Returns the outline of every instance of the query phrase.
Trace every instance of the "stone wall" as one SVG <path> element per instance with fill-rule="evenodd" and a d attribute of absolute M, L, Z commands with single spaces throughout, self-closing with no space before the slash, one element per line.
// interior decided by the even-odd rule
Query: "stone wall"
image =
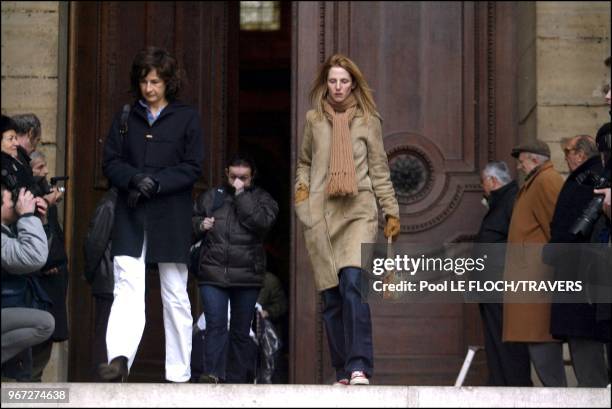
<path fill-rule="evenodd" d="M 610 54 L 610 27 L 611 9 L 610 2 L 535 2 L 536 97 L 537 101 L 536 126 L 538 137 L 549 143 L 555 168 L 564 172 L 568 171 L 559 142 L 561 138 L 581 134 L 588 134 L 594 136 L 601 125 L 610 120 L 609 109 L 605 102 L 602 87 L 610 82 L 610 69 L 604 65 L 604 61 Z"/>
<path fill-rule="evenodd" d="M 21 2 L 2 1 L 1 6 L 1 77 L 2 113 L 9 116 L 21 113 L 34 113 L 40 118 L 42 127 L 42 141 L 39 148 L 47 157 L 50 172 L 50 176 L 65 173 L 64 168 L 65 124 L 61 119 L 65 102 L 65 70 L 65 63 L 62 63 L 62 56 L 67 50 L 67 43 L 60 34 L 66 30 L 60 30 L 62 11 L 67 9 L 66 2 Z M 52 356 L 43 376 L 44 381 L 52 382 L 65 381 L 67 377 L 67 342 L 54 344 Z"/>
<path fill-rule="evenodd" d="M 31 112 L 38 116 L 42 125 L 42 144 L 39 149 L 47 155 L 51 175 L 56 174 L 57 166 L 56 158 L 58 147 L 57 135 L 58 107 L 59 29 L 59 2 L 18 2 L 2 1 L 1 6 L 2 20 L 1 73 L 2 113 L 8 115 Z M 61 174 L 64 167 L 60 166 Z"/>

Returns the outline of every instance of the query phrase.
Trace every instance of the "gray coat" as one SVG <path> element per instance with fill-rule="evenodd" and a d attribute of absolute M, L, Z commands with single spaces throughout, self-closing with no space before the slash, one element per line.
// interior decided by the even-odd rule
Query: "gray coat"
<path fill-rule="evenodd" d="M 18 219 L 14 230 L 2 224 L 1 246 L 2 266 L 2 308 L 11 307 L 40 307 L 46 310 L 51 302 L 35 277 L 29 274 L 40 270 L 46 263 L 49 252 L 47 238 L 41 220 L 32 215 Z"/>
<path fill-rule="evenodd" d="M 46 235 L 41 220 L 33 215 L 22 217 L 16 222 L 16 235 L 9 227 L 2 225 L 1 245 L 2 267 L 2 275 L 9 274 L 26 274 L 31 273 L 40 269 L 45 265 L 48 257 L 48 245 Z"/>

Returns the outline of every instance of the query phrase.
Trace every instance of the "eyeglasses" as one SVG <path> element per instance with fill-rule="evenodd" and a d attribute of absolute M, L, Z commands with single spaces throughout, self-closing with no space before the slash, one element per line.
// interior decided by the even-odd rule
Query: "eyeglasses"
<path fill-rule="evenodd" d="M 567 156 L 572 152 L 577 151 L 577 149 L 575 148 L 565 148 L 563 149 L 565 156 Z"/>

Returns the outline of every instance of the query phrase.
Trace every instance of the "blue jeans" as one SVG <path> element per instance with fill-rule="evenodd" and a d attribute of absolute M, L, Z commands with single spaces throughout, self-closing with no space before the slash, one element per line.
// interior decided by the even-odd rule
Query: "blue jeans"
<path fill-rule="evenodd" d="M 350 379 L 351 371 L 364 371 L 368 377 L 372 377 L 373 364 L 372 328 L 369 305 L 361 301 L 361 269 L 353 267 L 348 267 L 340 270 L 339 277 L 339 286 L 323 291 L 323 315 L 331 357 L 332 364 L 336 370 L 337 381 L 344 378 Z"/>
<path fill-rule="evenodd" d="M 247 371 L 255 364 L 250 343 L 249 331 L 254 314 L 254 308 L 261 288 L 247 287 L 224 288 L 211 285 L 201 285 L 200 290 L 206 322 L 206 328 L 204 336 L 204 366 L 206 373 L 232 383 L 242 383 L 246 382 Z M 231 305 L 230 328 L 228 332 L 228 300 Z"/>

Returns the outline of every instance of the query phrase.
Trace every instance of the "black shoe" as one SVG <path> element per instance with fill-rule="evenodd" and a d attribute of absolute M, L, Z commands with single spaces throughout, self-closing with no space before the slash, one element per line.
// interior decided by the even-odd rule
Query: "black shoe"
<path fill-rule="evenodd" d="M 218 377 L 214 375 L 210 374 L 204 374 L 202 375 L 201 375 L 198 381 L 198 383 L 209 383 L 216 384 L 220 383 L 220 381 Z"/>
<path fill-rule="evenodd" d="M 101 364 L 98 369 L 99 374 L 102 380 L 110 382 L 126 382 L 128 374 L 127 364 L 128 360 L 125 356 L 119 356 L 111 360 L 110 364 Z"/>

